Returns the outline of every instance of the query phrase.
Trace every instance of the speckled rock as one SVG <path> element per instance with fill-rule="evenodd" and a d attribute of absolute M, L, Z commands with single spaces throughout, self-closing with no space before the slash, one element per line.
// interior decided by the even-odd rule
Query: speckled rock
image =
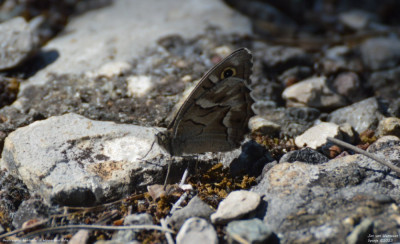
<path fill-rule="evenodd" d="M 304 162 L 312 164 L 318 164 L 327 162 L 329 159 L 324 155 L 308 147 L 299 150 L 291 151 L 282 156 L 279 162 L 280 163 L 289 162 L 293 162 L 297 161 Z"/>

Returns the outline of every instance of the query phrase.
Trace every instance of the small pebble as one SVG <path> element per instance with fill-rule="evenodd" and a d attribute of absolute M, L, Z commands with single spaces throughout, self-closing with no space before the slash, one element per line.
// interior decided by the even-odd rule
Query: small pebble
<path fill-rule="evenodd" d="M 118 76 L 123 74 L 132 69 L 131 63 L 130 65 L 129 63 L 122 61 L 113 61 L 115 62 L 110 62 L 103 65 L 98 69 L 98 71 L 90 75 L 97 77 L 105 77 L 110 78 L 114 76 Z"/>
<path fill-rule="evenodd" d="M 400 137 L 400 119 L 395 117 L 388 117 L 390 118 L 385 118 L 379 122 L 378 129 L 379 134 L 382 135 L 393 135 L 399 137 Z"/>
<path fill-rule="evenodd" d="M 144 76 L 131 76 L 127 78 L 128 87 L 128 95 L 132 96 L 136 96 L 140 97 L 145 95 L 153 88 L 153 84 L 150 76 L 146 76 L 142 75 Z"/>
<path fill-rule="evenodd" d="M 197 196 L 196 196 L 190 200 L 187 206 L 174 212 L 171 217 L 167 220 L 169 224 L 173 226 L 177 229 L 180 229 L 186 220 L 192 217 L 200 217 L 209 220 L 211 214 L 216 211 L 203 201 Z"/>
<path fill-rule="evenodd" d="M 254 218 L 254 219 L 247 220 L 233 221 L 229 223 L 226 229 L 228 236 L 228 243 L 235 243 L 240 242 L 240 240 L 245 240 L 249 243 L 253 244 L 257 243 L 266 243 L 268 239 L 272 236 L 273 232 L 264 224 L 264 222 L 259 219 Z M 237 237 L 240 237 L 239 241 Z"/>
<path fill-rule="evenodd" d="M 193 243 L 194 244 L 201 244 L 205 243 L 214 244 L 218 243 L 218 239 L 217 234 L 214 228 L 210 223 L 205 220 L 201 218 L 193 217 L 195 218 L 190 218 L 186 220 L 179 232 L 176 238 L 176 243 L 179 244 Z"/>
<path fill-rule="evenodd" d="M 321 123 L 310 128 L 300 135 L 295 138 L 295 144 L 299 147 L 305 147 L 305 146 L 309 147 L 313 149 L 316 149 L 321 147 L 327 143 L 327 137 L 342 138 L 341 131 L 339 130 L 339 126 L 333 123 L 321 122 L 323 123 Z"/>
<path fill-rule="evenodd" d="M 32 53 L 36 51 L 37 47 L 37 38 L 35 38 L 34 32 L 24 18 L 20 17 L 16 17 L 9 20 L 0 23 L 0 41 L 1 45 L 0 52 L 0 70 L 8 69 L 13 68 L 17 66 L 27 59 Z"/>
<path fill-rule="evenodd" d="M 217 224 L 223 224 L 233 220 L 239 219 L 244 216 L 256 210 L 259 205 L 261 201 L 260 195 L 254 192 L 241 190 L 232 192 L 222 201 L 220 203 L 218 207 L 217 212 L 211 215 L 211 219 L 212 223 Z"/>

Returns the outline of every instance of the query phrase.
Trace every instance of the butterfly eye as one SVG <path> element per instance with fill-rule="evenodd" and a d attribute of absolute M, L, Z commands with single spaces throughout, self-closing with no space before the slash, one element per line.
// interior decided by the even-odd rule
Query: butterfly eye
<path fill-rule="evenodd" d="M 232 76 L 236 75 L 236 69 L 231 67 L 226 67 L 228 68 L 225 68 L 221 74 L 221 79 L 225 79 Z"/>

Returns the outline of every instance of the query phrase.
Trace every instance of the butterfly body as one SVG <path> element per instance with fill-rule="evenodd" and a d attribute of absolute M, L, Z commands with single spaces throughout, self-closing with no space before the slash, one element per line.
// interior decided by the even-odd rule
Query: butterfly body
<path fill-rule="evenodd" d="M 250 90 L 249 88 L 252 63 L 252 55 L 247 49 L 243 48 L 237 50 L 223 60 L 206 73 L 183 104 L 172 121 L 169 125 L 166 132 L 157 133 L 158 143 L 168 151 L 173 156 L 180 156 L 186 154 L 229 151 L 240 146 L 240 144 L 248 130 L 248 122 L 253 113 L 251 106 L 254 102 L 250 95 Z"/>

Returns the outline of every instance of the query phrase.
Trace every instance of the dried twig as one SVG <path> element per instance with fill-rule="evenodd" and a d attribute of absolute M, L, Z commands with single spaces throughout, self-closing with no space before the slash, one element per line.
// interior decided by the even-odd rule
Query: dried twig
<path fill-rule="evenodd" d="M 41 234 L 68 230 L 77 229 L 81 229 L 102 230 L 156 230 L 165 232 L 170 233 L 174 233 L 174 231 L 168 228 L 156 225 L 141 225 L 119 226 L 115 226 L 93 225 L 67 225 L 65 226 L 58 226 L 41 229 L 30 233 L 24 236 L 25 237 L 29 237 Z M 0 235 L 0 239 L 3 238 L 25 231 L 27 229 L 20 229 L 15 231 L 14 231 Z"/>
<path fill-rule="evenodd" d="M 327 140 L 333 143 L 338 145 L 349 149 L 355 152 L 359 153 L 368 157 L 388 167 L 395 172 L 399 174 L 400 174 L 400 168 L 390 163 L 385 162 L 384 160 L 380 158 L 375 155 L 365 151 L 359 148 L 352 145 L 341 140 L 330 137 L 328 137 Z"/>

